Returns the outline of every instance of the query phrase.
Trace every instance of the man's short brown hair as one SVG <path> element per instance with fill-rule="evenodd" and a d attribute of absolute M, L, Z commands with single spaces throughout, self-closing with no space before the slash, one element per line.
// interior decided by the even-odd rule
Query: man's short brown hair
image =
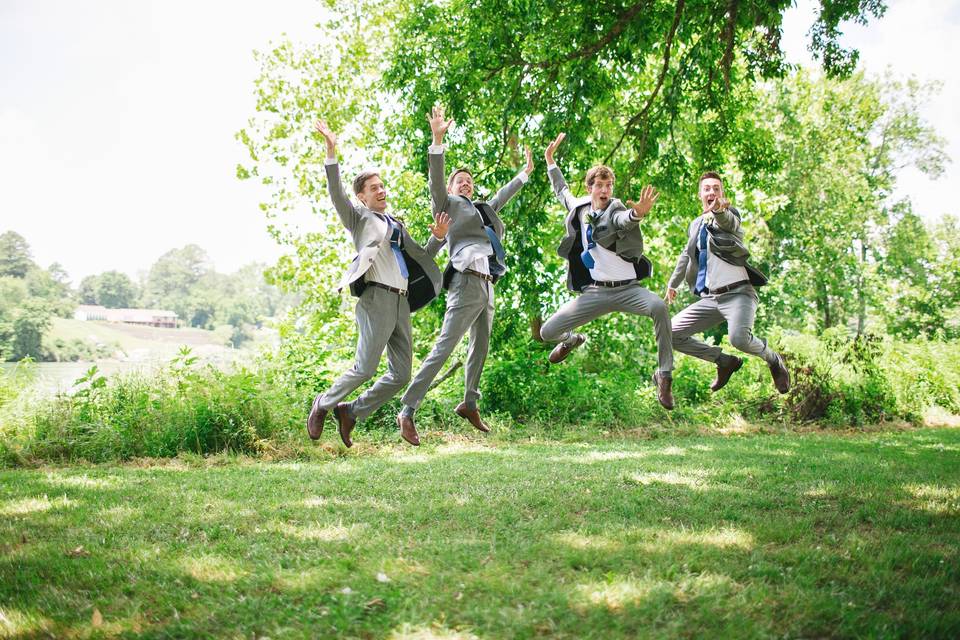
<path fill-rule="evenodd" d="M 615 177 L 612 169 L 604 165 L 600 164 L 589 169 L 586 174 L 585 179 L 585 184 L 587 187 L 591 187 L 597 179 L 608 180 L 615 183 Z"/>
<path fill-rule="evenodd" d="M 353 189 L 355 194 L 358 195 L 363 191 L 365 184 L 370 178 L 379 177 L 379 172 L 372 170 L 365 170 L 358 174 L 353 181 Z"/>
<path fill-rule="evenodd" d="M 472 173 L 468 169 L 464 168 L 456 168 L 450 175 L 448 179 L 448 189 L 452 188 L 455 177 L 460 173 L 465 173 L 470 175 L 471 179 L 473 178 Z"/>
<path fill-rule="evenodd" d="M 704 179 L 714 179 L 719 180 L 722 184 L 722 179 L 719 173 L 712 171 L 708 171 L 703 173 L 700 177 L 698 181 L 698 188 Z"/>

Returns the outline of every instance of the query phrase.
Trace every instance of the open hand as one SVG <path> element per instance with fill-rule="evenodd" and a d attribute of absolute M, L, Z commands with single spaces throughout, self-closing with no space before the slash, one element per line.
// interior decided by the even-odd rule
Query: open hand
<path fill-rule="evenodd" d="M 445 238 L 448 231 L 451 220 L 449 215 L 445 212 L 441 212 L 435 215 L 433 224 L 428 225 L 430 231 L 438 240 L 442 240 Z"/>
<path fill-rule="evenodd" d="M 639 200 L 635 202 L 628 200 L 626 204 L 634 211 L 633 215 L 639 219 L 643 219 L 649 212 L 659 197 L 659 193 L 650 184 L 642 189 Z"/>
<path fill-rule="evenodd" d="M 323 136 L 326 142 L 328 157 L 335 157 L 335 152 L 337 140 L 336 134 L 333 132 L 324 120 L 319 119 L 315 122 L 314 129 Z"/>
<path fill-rule="evenodd" d="M 548 165 L 555 164 L 554 159 L 554 153 L 558 146 L 561 144 L 565 137 L 566 133 L 560 133 L 555 140 L 550 143 L 547 147 L 545 151 L 545 159 Z"/>
<path fill-rule="evenodd" d="M 672 303 L 675 299 L 677 295 L 677 290 L 672 288 L 668 287 L 665 294 L 664 299 L 668 305 Z"/>
<path fill-rule="evenodd" d="M 527 163 L 524 170 L 528 177 L 531 174 L 534 168 L 534 163 L 532 159 L 532 151 L 530 147 L 526 145 L 525 150 Z"/>
<path fill-rule="evenodd" d="M 704 214 L 717 212 L 725 210 L 729 208 L 731 203 L 726 197 L 720 196 L 713 200 L 712 204 L 704 211 Z"/>
<path fill-rule="evenodd" d="M 430 125 L 433 136 L 433 140 L 434 144 L 442 144 L 443 138 L 445 134 L 450 127 L 454 122 L 453 118 L 446 120 L 444 108 L 441 104 L 433 107 L 431 115 L 426 116 Z"/>

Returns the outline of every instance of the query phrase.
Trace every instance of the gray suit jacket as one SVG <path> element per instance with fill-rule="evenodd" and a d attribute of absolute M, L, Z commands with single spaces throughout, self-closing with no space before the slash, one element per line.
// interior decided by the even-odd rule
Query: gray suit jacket
<path fill-rule="evenodd" d="M 649 277 L 652 272 L 652 264 L 644 255 L 644 243 L 638 220 L 633 218 L 631 209 L 617 199 L 613 199 L 594 225 L 593 237 L 597 244 L 615 253 L 620 257 L 634 265 L 638 280 Z M 568 212 L 565 221 L 565 234 L 557 250 L 558 255 L 568 261 L 568 289 L 579 292 L 585 286 L 594 282 L 582 261 L 581 254 L 584 250 L 581 232 L 581 216 L 591 210 L 591 196 L 575 197 L 570 190 L 559 168 L 555 166 L 547 171 L 555 194 Z"/>
<path fill-rule="evenodd" d="M 767 282 L 767 277 L 761 272 L 748 263 L 750 253 L 743 242 L 744 235 L 739 212 L 733 207 L 713 214 L 714 221 L 707 225 L 709 250 L 716 256 L 733 265 L 745 267 L 751 286 L 764 286 Z M 677 290 L 685 279 L 691 292 L 695 289 L 699 264 L 698 233 L 706 214 L 702 214 L 691 222 L 688 228 L 688 243 L 679 256 L 677 265 L 669 280 L 668 286 Z"/>
<path fill-rule="evenodd" d="M 506 184 L 488 201 L 472 201 L 462 196 L 447 193 L 444 153 L 429 153 L 429 181 L 434 214 L 444 211 L 452 218 L 446 239 L 450 260 L 444 275 L 444 287 L 447 287 L 453 270 L 462 271 L 468 267 L 470 261 L 463 251 L 469 247 L 479 245 L 490 246 L 490 241 L 484 229 L 484 222 L 478 211 L 482 210 L 489 219 L 490 224 L 499 239 L 503 241 L 505 226 L 497 214 L 511 198 L 517 194 L 524 184 L 517 176 Z"/>
<path fill-rule="evenodd" d="M 362 205 L 354 205 L 343 187 L 338 164 L 329 164 L 325 166 L 331 200 L 344 226 L 349 232 L 358 253 L 345 272 L 337 286 L 337 291 L 349 286 L 352 294 L 359 297 L 367 286 L 363 277 L 373 263 L 382 241 L 390 235 L 389 225 L 382 215 Z M 401 223 L 402 236 L 401 248 L 408 270 L 408 298 L 411 311 L 417 310 L 438 295 L 441 284 L 441 274 L 433 258 L 443 244 L 431 234 L 425 250 L 409 234 L 405 226 Z"/>

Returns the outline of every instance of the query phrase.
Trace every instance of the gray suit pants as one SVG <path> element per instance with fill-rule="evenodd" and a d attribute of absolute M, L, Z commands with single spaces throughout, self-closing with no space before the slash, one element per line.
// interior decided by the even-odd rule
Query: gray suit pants
<path fill-rule="evenodd" d="M 409 304 L 407 298 L 381 288 L 369 286 L 365 289 L 356 305 L 356 320 L 359 332 L 355 365 L 337 380 L 323 396 L 320 405 L 322 409 L 331 410 L 344 398 L 362 384 L 374 376 L 385 348 L 387 349 L 388 371 L 350 405 L 351 412 L 358 420 L 365 418 L 389 400 L 409 382 L 412 364 L 412 333 Z"/>
<path fill-rule="evenodd" d="M 419 407 L 433 381 L 464 335 L 469 331 L 468 354 L 465 367 L 465 391 L 464 400 L 468 407 L 475 407 L 480 396 L 479 385 L 481 374 L 488 352 L 494 312 L 493 284 L 475 276 L 457 272 L 451 279 L 447 297 L 447 306 L 439 338 L 402 398 L 403 404 L 414 409 Z"/>
<path fill-rule="evenodd" d="M 741 351 L 761 358 L 769 363 L 776 362 L 776 353 L 767 347 L 766 341 L 756 337 L 752 331 L 758 304 L 758 299 L 753 288 L 746 286 L 724 294 L 704 297 L 687 307 L 675 316 L 672 321 L 673 347 L 678 351 L 711 362 L 716 362 L 722 352 L 721 347 L 709 345 L 691 336 L 714 327 L 725 320 L 728 325 L 728 337 L 732 346 Z"/>
<path fill-rule="evenodd" d="M 614 312 L 626 312 L 651 317 L 653 321 L 658 350 L 658 372 L 673 372 L 673 351 L 671 340 L 669 311 L 662 298 L 635 282 L 624 286 L 610 288 L 588 285 L 579 296 L 565 304 L 541 326 L 541 336 L 545 341 L 558 342 L 570 340 L 573 335 L 570 331 L 606 314 Z"/>

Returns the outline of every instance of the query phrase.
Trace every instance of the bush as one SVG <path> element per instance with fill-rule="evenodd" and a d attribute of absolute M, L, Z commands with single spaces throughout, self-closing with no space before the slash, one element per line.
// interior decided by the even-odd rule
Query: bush
<path fill-rule="evenodd" d="M 960 351 L 956 342 L 901 342 L 874 336 L 853 337 L 838 329 L 819 337 L 773 334 L 772 344 L 784 354 L 794 379 L 791 393 L 781 397 L 773 387 L 767 365 L 752 357 L 719 394 L 708 391 L 716 369 L 712 364 L 678 354 L 674 374 L 675 411 L 667 412 L 658 405 L 650 376 L 655 367 L 655 354 L 633 342 L 630 351 L 612 352 L 589 343 L 560 365 L 548 365 L 546 346 L 518 339 L 489 359 L 483 375 L 481 408 L 486 416 L 499 417 L 513 429 L 534 425 L 542 432 L 573 433 L 584 429 L 637 428 L 654 435 L 661 429 L 705 429 L 726 427 L 739 418 L 789 427 L 801 423 L 854 426 L 894 419 L 919 421 L 928 407 L 936 405 L 960 414 Z M 255 365 L 226 371 L 200 365 L 187 349 L 155 375 L 127 374 L 106 378 L 94 367 L 75 383 L 72 392 L 45 399 L 30 398 L 23 390 L 28 368 L 18 377 L 0 376 L 0 462 L 7 464 L 40 461 L 104 461 L 174 456 L 184 452 L 207 454 L 230 451 L 257 454 L 289 446 L 299 455 L 305 453 L 304 421 L 313 398 L 352 364 L 347 350 L 332 351 L 299 334 L 291 334 L 275 352 L 263 355 Z M 462 429 L 462 421 L 451 412 L 462 396 L 462 368 L 432 390 L 418 412 L 418 427 Z M 400 403 L 397 397 L 361 424 L 361 432 L 393 433 Z"/>
<path fill-rule="evenodd" d="M 208 365 L 199 367 L 187 348 L 170 365 L 151 377 L 136 373 L 104 378 L 94 366 L 74 384 L 73 392 L 38 402 L 11 438 L 22 458 L 59 461 L 84 460 L 94 462 L 129 459 L 135 457 L 170 457 L 182 452 L 205 454 L 224 452 L 260 453 L 269 439 L 280 439 L 302 425 L 303 407 L 262 372 L 241 367 L 225 373 Z"/>

